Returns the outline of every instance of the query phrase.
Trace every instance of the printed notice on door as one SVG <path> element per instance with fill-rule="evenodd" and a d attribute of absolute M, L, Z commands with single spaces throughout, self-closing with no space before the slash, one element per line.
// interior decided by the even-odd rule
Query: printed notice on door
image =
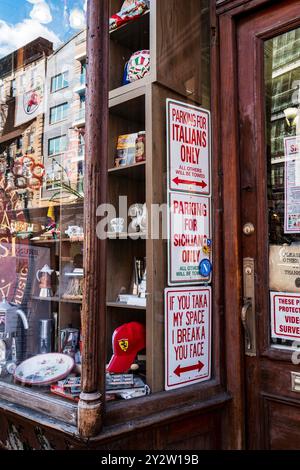
<path fill-rule="evenodd" d="M 271 322 L 272 338 L 276 338 L 288 340 L 295 340 L 300 338 L 300 295 L 290 293 L 272 292 L 270 293 L 271 307 Z"/>
<path fill-rule="evenodd" d="M 169 288 L 165 290 L 165 389 L 170 390 L 201 382 L 210 379 L 211 369 L 211 287 L 196 288 Z"/>
<path fill-rule="evenodd" d="M 296 136 L 292 137 L 284 138 L 285 158 L 285 230 L 284 228 L 285 233 L 300 233 L 300 144 L 300 136 Z"/>

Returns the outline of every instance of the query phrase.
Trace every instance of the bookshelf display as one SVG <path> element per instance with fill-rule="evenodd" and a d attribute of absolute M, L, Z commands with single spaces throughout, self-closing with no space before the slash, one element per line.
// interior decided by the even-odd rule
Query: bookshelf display
<path fill-rule="evenodd" d="M 159 207 L 166 203 L 166 121 L 165 105 L 167 97 L 182 100 L 188 99 L 197 104 L 208 105 L 207 87 L 208 75 L 200 72 L 208 69 L 205 57 L 207 45 L 203 40 L 204 33 L 199 27 L 205 15 L 200 0 L 191 1 L 188 8 L 179 0 L 165 2 L 150 0 L 150 9 L 141 16 L 110 32 L 109 129 L 108 183 L 109 193 L 108 202 L 119 209 L 119 196 L 127 197 L 127 208 L 136 203 L 147 205 L 148 215 L 147 232 L 132 239 L 127 232 L 127 224 L 122 234 L 110 234 L 108 244 L 107 289 L 107 322 L 108 360 L 112 354 L 111 340 L 114 329 L 127 322 L 136 321 L 143 323 L 146 327 L 146 382 L 153 393 L 164 390 L 164 308 L 163 293 L 167 283 L 167 260 L 166 239 L 162 238 L 161 226 L 158 240 L 150 236 L 159 221 L 151 210 L 153 203 Z M 118 137 L 125 134 L 137 133 L 145 130 L 146 148 L 146 162 L 114 167 Z M 119 292 L 129 293 L 132 274 L 133 259 L 146 257 L 147 271 L 146 307 L 125 305 L 117 301 Z M 150 50 L 150 72 L 140 79 L 128 84 L 122 85 L 123 74 L 126 63 L 136 51 Z M 110 0 L 111 15 L 119 11 L 123 3 L 119 0 Z M 126 213 L 122 212 L 115 215 L 126 219 Z M 200 61 L 199 48 L 202 48 L 202 57 Z M 176 11 L 176 15 L 170 15 L 170 11 Z"/>

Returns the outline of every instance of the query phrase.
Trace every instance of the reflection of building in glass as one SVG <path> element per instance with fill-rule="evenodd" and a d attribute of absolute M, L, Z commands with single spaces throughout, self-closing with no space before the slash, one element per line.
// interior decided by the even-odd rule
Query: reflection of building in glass
<path fill-rule="evenodd" d="M 82 190 L 84 147 L 85 105 L 85 72 L 86 42 L 85 31 L 77 34 L 53 53 L 48 59 L 46 84 L 47 96 L 47 108 L 45 112 L 44 159 L 46 170 L 45 183 L 42 194 L 43 199 L 51 198 L 58 190 L 62 190 L 61 182 L 77 190 Z"/>
<path fill-rule="evenodd" d="M 271 183 L 275 199 L 282 200 L 284 189 L 285 158 L 284 151 L 284 138 L 296 134 L 296 128 L 291 120 L 289 123 L 285 113 L 290 108 L 298 108 L 299 104 L 300 64 L 300 28 L 299 28 L 272 39 L 272 46 L 269 50 L 269 69 L 266 73 L 273 78 L 268 88 L 269 109 L 271 125 L 270 129 L 271 159 L 272 166 L 271 173 Z"/>
<path fill-rule="evenodd" d="M 46 59 L 52 51 L 52 44 L 43 38 L 39 38 L 0 60 L 0 187 L 11 200 L 12 208 L 22 208 L 36 205 L 40 187 L 43 177 L 43 140 L 45 92 L 44 87 L 45 81 Z"/>

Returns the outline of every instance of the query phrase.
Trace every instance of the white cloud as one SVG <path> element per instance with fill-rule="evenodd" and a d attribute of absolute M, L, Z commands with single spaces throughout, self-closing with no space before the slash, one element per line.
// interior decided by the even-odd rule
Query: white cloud
<path fill-rule="evenodd" d="M 84 1 L 84 6 L 83 6 L 85 13 L 87 10 L 87 0 Z"/>
<path fill-rule="evenodd" d="M 61 44 L 59 37 L 55 33 L 45 26 L 48 23 L 52 22 L 52 14 L 49 5 L 46 0 L 26 0 L 33 6 L 30 12 L 30 18 L 25 18 L 23 21 L 16 24 L 10 24 L 0 19 L 0 57 L 4 56 L 21 47 L 39 37 L 42 37 L 49 40 L 54 44 L 54 48 Z"/>
<path fill-rule="evenodd" d="M 34 4 L 33 8 L 30 13 L 30 17 L 34 20 L 35 20 L 42 24 L 46 24 L 51 22 L 52 21 L 52 17 L 49 5 L 43 0 L 26 0 L 28 1 L 33 4 Z"/>
<path fill-rule="evenodd" d="M 0 20 L 0 56 L 4 56 L 21 47 L 33 40 L 41 36 L 54 43 L 54 47 L 57 47 L 61 42 L 58 36 L 52 31 L 35 19 L 30 19 L 28 18 L 19 23 L 12 25 L 9 24 L 4 21 Z M 30 0 L 30 3 L 32 3 L 37 0 Z"/>
<path fill-rule="evenodd" d="M 77 8 L 75 8 L 71 10 L 69 18 L 70 25 L 72 29 L 80 30 L 84 28 L 86 23 L 86 21 L 84 11 Z"/>

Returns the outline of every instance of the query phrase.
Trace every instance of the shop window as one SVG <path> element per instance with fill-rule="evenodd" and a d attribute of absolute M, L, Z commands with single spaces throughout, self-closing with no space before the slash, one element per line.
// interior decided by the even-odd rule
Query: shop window
<path fill-rule="evenodd" d="M 82 32 L 72 29 L 59 32 L 55 45 L 41 38 L 34 39 L 27 49 L 11 50 L 12 57 L 0 58 L 0 77 L 17 100 L 2 100 L 0 113 L 4 118 L 4 126 L 1 131 L 0 174 L 0 398 L 45 412 L 60 419 L 65 419 L 64 407 L 72 411 L 66 420 L 76 426 L 76 410 L 80 389 L 81 357 L 81 312 L 83 297 L 83 248 L 84 152 L 77 159 L 78 143 L 77 135 L 73 136 L 68 122 L 69 102 L 60 103 L 54 93 L 69 86 L 69 72 L 57 73 L 66 64 L 76 68 L 75 50 L 78 34 L 82 37 L 84 48 L 86 36 L 83 23 Z M 55 11 L 50 4 L 49 9 L 54 19 L 58 9 L 63 17 L 63 2 L 59 2 Z M 19 13 L 26 18 L 30 12 L 23 1 Z M 20 126 L 23 136 L 10 138 Z M 2 65 L 11 60 L 12 70 L 8 72 Z M 76 6 L 76 1 L 69 1 L 68 6 Z M 76 98 L 70 92 L 70 104 Z M 86 14 L 82 7 L 82 18 Z M 2 78 L 1 70 L 6 70 Z M 16 79 L 18 90 L 16 94 Z"/>
<path fill-rule="evenodd" d="M 299 166 L 299 135 L 300 123 L 299 100 L 300 69 L 299 65 L 300 53 L 299 45 L 300 37 L 300 27 L 265 42 L 266 113 L 267 121 L 266 127 L 268 178 L 269 236 L 270 327 L 272 348 L 289 349 L 297 349 L 298 326 L 299 312 L 298 306 L 300 289 L 300 224 L 299 193 L 300 189 Z"/>
<path fill-rule="evenodd" d="M 141 1 L 138 8 L 130 2 L 111 1 L 110 37 L 109 117 L 108 172 L 108 201 L 116 214 L 109 219 L 106 232 L 107 244 L 107 330 L 101 332 L 107 360 L 106 395 L 108 401 L 113 402 L 131 399 L 164 391 L 166 387 L 164 372 L 165 357 L 164 316 L 164 292 L 167 285 L 167 243 L 160 232 L 157 239 L 148 232 L 147 206 L 167 206 L 166 181 L 166 102 L 168 98 L 210 109 L 210 46 L 209 1 L 191 1 L 191 8 L 178 9 L 172 31 L 167 31 L 167 37 L 158 36 L 156 25 L 161 23 L 170 13 L 165 1 Z M 84 242 L 83 226 L 85 187 L 95 187 L 95 181 L 85 180 L 85 162 L 84 123 L 70 125 L 67 121 L 69 103 L 57 104 L 55 92 L 67 87 L 71 79 L 66 72 L 54 75 L 69 54 L 68 60 L 79 73 L 75 50 L 79 37 L 70 38 L 74 47 L 68 41 L 48 57 L 43 53 L 39 58 L 41 70 L 49 70 L 45 63 L 51 64 L 53 72 L 45 78 L 45 88 L 38 82 L 28 97 L 26 112 L 19 109 L 24 126 L 34 120 L 36 133 L 29 133 L 29 146 L 36 142 L 35 152 L 16 157 L 13 153 L 0 160 L 0 200 L 0 393 L 10 399 L 19 385 L 24 385 L 22 392 L 26 394 L 27 387 L 47 398 L 56 396 L 77 403 L 81 389 L 81 356 L 83 343 L 81 318 L 82 308 L 86 298 L 83 291 L 84 269 Z M 178 376 L 199 370 L 198 362 L 186 367 L 178 362 L 171 374 Z M 81 62 L 81 84 L 85 84 L 87 63 Z M 127 199 L 126 218 L 122 216 L 120 198 Z M 85 113 L 85 95 L 80 91 L 80 113 Z M 177 60 L 177 44 L 182 44 L 181 60 Z M 34 114 L 43 100 L 46 108 L 39 114 Z M 35 73 L 28 65 L 24 73 L 30 78 Z M 88 150 L 97 159 L 99 148 Z M 203 378 L 209 379 L 211 362 L 207 361 L 208 374 Z M 76 100 L 78 105 L 78 97 L 74 91 L 72 100 Z M 205 245 L 208 258 L 211 246 Z M 160 212 L 156 219 L 161 222 L 162 216 Z M 85 40 L 85 31 L 79 34 Z M 187 256 L 194 256 L 191 249 Z M 33 402 L 26 405 L 35 407 Z"/>

